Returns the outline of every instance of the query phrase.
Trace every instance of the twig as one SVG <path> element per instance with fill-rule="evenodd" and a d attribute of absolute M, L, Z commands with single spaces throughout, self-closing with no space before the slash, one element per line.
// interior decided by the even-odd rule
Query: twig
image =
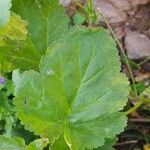
<path fill-rule="evenodd" d="M 130 140 L 132 141 L 127 141 L 115 144 L 117 145 L 115 146 L 119 146 L 131 144 L 135 144 L 139 141 L 135 140 Z"/>
<path fill-rule="evenodd" d="M 140 102 L 137 102 L 135 106 L 128 110 L 125 114 L 128 115 L 133 112 L 137 110 L 143 103 L 143 101 L 138 101 Z"/>
<path fill-rule="evenodd" d="M 150 60 L 150 57 L 147 58 L 137 65 L 139 65 L 140 66 L 146 62 Z"/>
<path fill-rule="evenodd" d="M 150 123 L 150 119 L 136 118 L 138 119 L 129 119 L 130 122 L 139 122 L 146 123 Z"/>
<path fill-rule="evenodd" d="M 148 99 L 141 98 L 134 106 L 135 107 L 133 107 L 127 111 L 126 112 L 125 114 L 128 115 L 133 112 L 137 110 L 143 103 L 150 103 L 150 100 Z"/>

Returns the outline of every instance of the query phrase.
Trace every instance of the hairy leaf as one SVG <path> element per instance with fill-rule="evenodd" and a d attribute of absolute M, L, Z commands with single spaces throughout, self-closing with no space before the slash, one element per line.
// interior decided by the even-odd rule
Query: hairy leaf
<path fill-rule="evenodd" d="M 3 132 L 8 136 L 10 136 L 12 132 L 12 128 L 14 123 L 14 118 L 13 114 L 12 105 L 10 103 L 8 98 L 7 97 L 5 92 L 1 91 L 0 92 L 0 126 L 3 126 L 3 131 L 1 132 Z M 5 122 L 4 126 L 1 121 L 4 121 Z M 2 130 L 1 128 L 0 130 Z"/>
<path fill-rule="evenodd" d="M 41 56 L 41 55 L 35 48 L 32 43 L 28 38 L 26 41 L 27 42 L 17 41 L 9 41 L 9 45 L 7 42 L 7 45 L 0 47 L 0 61 L 2 68 L 2 70 L 7 71 L 11 71 L 15 69 L 20 68 L 22 70 L 33 69 L 38 70 L 38 66 Z"/>
<path fill-rule="evenodd" d="M 114 150 L 113 146 L 114 146 L 117 140 L 117 138 L 112 138 L 114 139 L 106 139 L 105 144 L 101 147 L 95 150 Z"/>
<path fill-rule="evenodd" d="M 0 138 L 0 150 L 24 150 L 25 148 L 25 144 L 24 140 L 18 137 L 12 138 L 11 138 L 4 136 L 1 135 Z"/>
<path fill-rule="evenodd" d="M 10 10 L 9 10 L 11 6 L 11 0 L 0 0 L 0 26 L 2 26 L 6 24 L 9 19 L 10 14 Z"/>
<path fill-rule="evenodd" d="M 42 58 L 40 66 L 40 73 L 33 71 L 24 72 L 22 75 L 16 71 L 14 72 L 15 96 L 15 105 L 18 117 L 26 127 L 28 129 L 43 137 L 49 138 L 51 143 L 53 144 L 55 140 L 62 136 L 63 136 L 70 149 L 75 150 L 84 150 L 85 148 L 92 149 L 103 145 L 106 139 L 112 139 L 123 130 L 126 125 L 126 115 L 118 111 L 122 110 L 126 103 L 129 89 L 128 82 L 124 75 L 120 71 L 120 64 L 115 43 L 108 33 L 103 29 L 95 29 L 77 28 L 70 32 L 66 38 L 57 42 L 46 55 Z"/>
<path fill-rule="evenodd" d="M 42 150 L 47 146 L 49 142 L 47 138 L 43 138 L 35 140 L 29 144 L 26 148 L 26 150 Z"/>
<path fill-rule="evenodd" d="M 55 142 L 55 143 L 52 144 L 49 148 L 49 150 L 61 150 L 59 149 L 64 150 L 69 150 L 69 148 L 63 137 L 64 136 L 59 137 Z"/>
<path fill-rule="evenodd" d="M 44 138 L 39 139 L 35 140 L 28 145 L 26 145 L 24 140 L 23 139 L 19 137 L 14 137 L 12 138 L 2 135 L 0 137 L 0 150 L 42 150 L 46 147 L 48 143 L 48 139 Z"/>
<path fill-rule="evenodd" d="M 20 14 L 21 15 L 23 19 L 27 20 L 29 24 L 29 34 L 31 38 L 37 49 L 38 49 L 41 51 L 45 51 L 53 42 L 59 40 L 67 30 L 68 25 L 68 21 L 67 17 L 64 12 L 65 12 L 63 7 L 61 5 L 57 5 L 59 4 L 59 0 L 16 0 L 12 0 L 13 6 L 13 11 Z"/>
<path fill-rule="evenodd" d="M 28 33 L 26 28 L 27 26 L 27 22 L 23 20 L 18 16 L 12 13 L 12 14 L 9 21 L 5 26 L 0 28 L 0 59 L 1 69 L 5 71 L 10 71 L 14 69 L 20 68 L 21 70 L 32 69 L 38 69 L 38 65 L 41 57 L 41 55 L 35 48 L 33 44 L 29 38 L 27 38 L 27 33 Z"/>
<path fill-rule="evenodd" d="M 13 13 L 12 13 L 10 17 L 10 18 L 9 22 L 5 25 L 6 26 L 0 27 L 0 46 L 6 45 L 7 43 L 7 39 L 14 40 L 12 41 L 16 40 L 15 41 L 25 40 L 27 36 L 28 32 L 26 28 L 27 28 L 27 22 L 21 19 L 20 16 L 18 16 Z"/>

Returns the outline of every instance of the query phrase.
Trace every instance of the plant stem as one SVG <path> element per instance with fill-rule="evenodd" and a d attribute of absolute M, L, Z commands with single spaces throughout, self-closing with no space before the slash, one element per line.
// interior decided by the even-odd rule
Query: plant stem
<path fill-rule="evenodd" d="M 150 103 L 150 99 L 140 99 L 145 103 Z"/>
<path fill-rule="evenodd" d="M 133 112 L 137 110 L 143 103 L 150 103 L 150 99 L 141 99 L 140 101 L 136 103 L 136 105 L 127 111 L 126 112 L 125 114 L 128 115 Z"/>
<path fill-rule="evenodd" d="M 137 65 L 139 65 L 139 66 L 150 60 L 150 57 L 147 58 Z"/>
<path fill-rule="evenodd" d="M 133 112 L 137 110 L 137 108 L 139 108 L 143 103 L 143 101 L 139 101 L 138 103 L 137 101 L 137 104 L 126 112 L 125 114 L 128 115 Z"/>
<path fill-rule="evenodd" d="M 124 58 L 129 72 L 133 85 L 135 96 L 138 97 L 138 93 L 136 87 L 134 77 L 132 73 L 132 69 L 131 68 L 127 57 L 121 44 L 115 34 L 112 28 L 109 23 L 105 17 L 103 17 L 102 13 L 100 13 L 102 18 L 108 27 L 110 31 L 114 37 L 121 51 L 121 53 L 122 53 Z"/>
<path fill-rule="evenodd" d="M 85 7 L 80 4 L 79 2 L 75 2 L 75 4 L 79 7 L 87 14 L 88 14 L 88 12 L 85 8 Z"/>

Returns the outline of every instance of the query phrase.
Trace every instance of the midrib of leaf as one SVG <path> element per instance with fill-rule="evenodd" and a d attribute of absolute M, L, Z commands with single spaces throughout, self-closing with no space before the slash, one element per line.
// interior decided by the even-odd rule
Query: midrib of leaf
<path fill-rule="evenodd" d="M 83 84 L 85 84 L 89 81 L 93 79 L 104 72 L 110 65 L 111 64 L 109 64 L 103 68 L 99 68 L 101 69 L 99 70 L 93 75 L 89 78 L 85 80 L 84 79 L 85 76 L 88 70 L 88 68 L 89 68 L 92 61 L 94 57 L 98 57 L 96 56 L 92 56 L 94 55 L 94 51 L 97 45 L 96 42 L 94 45 L 93 43 L 92 53 L 91 51 L 91 56 L 85 68 L 85 70 L 81 78 L 82 78 L 80 82 L 79 86 L 76 91 L 75 94 L 72 99 L 73 99 L 72 102 L 72 104 L 78 95 Z M 108 93 L 109 90 L 106 90 L 102 95 L 95 100 L 89 103 L 83 107 L 78 108 L 75 112 L 72 112 L 72 114 L 78 113 L 82 111 L 84 109 L 95 103 L 100 100 L 100 98 L 104 96 L 104 95 Z M 80 65 L 80 60 L 79 61 L 79 67 Z M 79 49 L 80 51 L 80 46 Z M 81 72 L 80 69 L 79 71 Z M 78 58 L 80 59 L 80 57 Z M 80 66 L 79 68 L 81 68 Z M 91 40 L 92 42 L 92 39 Z M 80 53 L 79 54 L 80 56 Z"/>
<path fill-rule="evenodd" d="M 37 8 L 43 18 L 45 18 L 47 26 L 47 35 L 46 40 L 47 46 L 46 46 L 48 50 L 49 46 L 49 42 L 50 44 L 49 40 L 52 35 L 53 37 L 53 34 L 57 32 L 57 30 L 61 27 L 61 23 L 59 26 L 58 24 L 58 28 L 57 26 L 54 31 L 50 34 L 49 35 L 50 31 L 50 21 L 53 21 L 53 19 L 56 19 L 57 14 L 56 12 L 54 17 L 50 19 L 50 11 L 51 9 L 49 5 L 48 9 L 49 11 L 47 12 L 49 12 L 47 17 L 44 16 L 41 10 L 41 8 L 40 8 L 37 0 L 35 0 L 36 4 L 37 4 Z M 25 16 L 27 19 L 28 21 L 29 19 L 29 18 L 27 14 L 27 9 L 25 8 L 28 7 L 30 0 L 27 1 L 27 5 L 25 6 L 24 2 L 25 1 L 21 0 L 21 4 L 22 3 L 25 15 Z M 58 10 L 55 8 L 53 8 L 53 10 Z"/>
<path fill-rule="evenodd" d="M 96 43 L 94 46 L 93 44 L 92 55 L 89 60 L 84 73 L 83 72 L 82 79 L 80 81 L 79 87 L 77 89 L 74 96 L 73 97 L 72 103 L 73 103 L 79 92 L 83 82 L 84 76 L 85 76 L 89 66 L 90 66 L 93 56 L 94 50 L 96 46 Z M 80 64 L 80 60 L 79 61 L 79 65 L 80 67 L 78 68 L 81 68 Z M 80 57 L 78 58 L 80 59 Z M 80 74 L 81 74 L 81 73 L 80 72 Z"/>
<path fill-rule="evenodd" d="M 64 58 L 61 62 L 59 50 L 58 51 L 58 55 L 60 64 L 61 74 L 61 78 L 60 78 L 62 82 L 64 91 L 65 93 L 66 101 L 67 99 L 67 103 L 68 107 L 67 105 L 68 111 L 68 115 L 70 113 L 70 109 L 68 101 L 69 103 L 69 101 L 67 97 L 65 86 L 64 79 L 63 71 L 62 66 L 63 60 L 65 60 Z M 75 51 L 76 51 L 76 50 L 75 49 Z M 66 55 L 66 57 L 67 57 L 67 56 Z"/>

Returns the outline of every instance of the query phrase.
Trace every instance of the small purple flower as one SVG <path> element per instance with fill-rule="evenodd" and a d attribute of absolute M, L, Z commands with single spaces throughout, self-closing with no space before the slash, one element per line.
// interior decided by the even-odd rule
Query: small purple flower
<path fill-rule="evenodd" d="M 2 77 L 0 77 L 0 84 L 4 84 L 5 83 L 5 79 Z"/>

